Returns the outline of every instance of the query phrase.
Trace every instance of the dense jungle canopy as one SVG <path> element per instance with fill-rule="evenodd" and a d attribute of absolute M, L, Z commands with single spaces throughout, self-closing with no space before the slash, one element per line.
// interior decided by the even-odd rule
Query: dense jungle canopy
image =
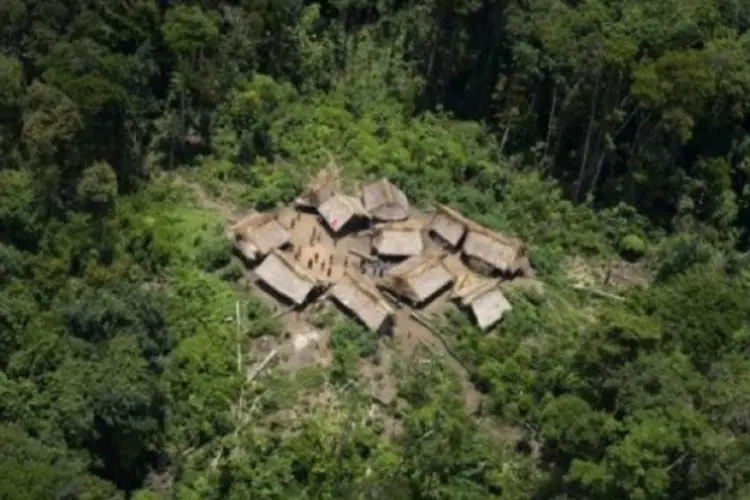
<path fill-rule="evenodd" d="M 382 499 L 729 499 L 750 497 L 750 4 L 739 0 L 353 0 L 309 1 L 1 0 L 0 5 L 0 499 Z M 387 176 L 423 208 L 444 202 L 489 226 L 525 239 L 544 291 L 520 289 L 511 297 L 514 309 L 494 332 L 484 335 L 461 316 L 448 316 L 442 328 L 484 397 L 480 415 L 467 413 L 457 395 L 455 374 L 438 364 L 415 365 L 399 375 L 399 433 L 389 436 L 377 422 L 352 426 L 366 417 L 371 402 L 357 386 L 357 359 L 377 356 L 378 343 L 348 323 L 333 331 L 334 364 L 290 378 L 276 371 L 249 383 L 236 367 L 235 301 L 243 305 L 243 340 L 282 334 L 264 305 L 235 284 L 243 269 L 230 254 L 218 213 L 225 207 L 268 209 L 292 200 L 312 172 L 334 159 L 351 180 Z M 622 264 L 643 279 L 609 290 L 623 301 L 580 292 L 572 275 Z M 323 387 L 339 391 L 338 404 L 315 406 L 301 396 Z M 247 418 L 236 409 L 240 397 L 254 413 Z"/>

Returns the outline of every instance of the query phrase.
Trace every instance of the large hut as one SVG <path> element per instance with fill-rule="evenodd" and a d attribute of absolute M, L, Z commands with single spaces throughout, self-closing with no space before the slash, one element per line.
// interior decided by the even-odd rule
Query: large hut
<path fill-rule="evenodd" d="M 458 301 L 463 308 L 470 310 L 478 327 L 484 331 L 489 329 L 500 321 L 505 313 L 513 309 L 500 289 L 497 281 L 468 273 L 456 280 L 451 298 Z"/>
<path fill-rule="evenodd" d="M 463 254 L 471 268 L 483 273 L 492 275 L 498 272 L 505 275 L 516 273 L 519 269 L 520 259 L 526 255 L 525 245 L 519 239 L 505 236 L 485 228 L 475 227 L 469 229 L 463 244 Z"/>
<path fill-rule="evenodd" d="M 391 259 L 397 259 L 419 255 L 424 251 L 425 246 L 422 234 L 421 225 L 415 221 L 411 223 L 407 222 L 389 224 L 378 227 L 372 239 L 372 248 L 377 255 Z"/>
<path fill-rule="evenodd" d="M 330 164 L 326 168 L 319 170 L 306 189 L 295 201 L 295 205 L 302 208 L 316 209 L 334 195 L 340 188 L 340 176 L 339 169 L 334 165 Z"/>
<path fill-rule="evenodd" d="M 439 205 L 428 227 L 430 234 L 438 240 L 444 246 L 452 250 L 459 248 L 466 233 L 469 221 L 458 212 L 447 206 L 443 205 Z"/>
<path fill-rule="evenodd" d="M 382 280 L 382 286 L 404 299 L 416 307 L 423 307 L 454 281 L 454 276 L 444 264 L 441 257 L 430 257 L 423 255 L 417 255 L 391 268 Z"/>
<path fill-rule="evenodd" d="M 394 318 L 394 311 L 381 296 L 375 286 L 365 278 L 347 270 L 343 278 L 331 288 L 330 295 L 346 312 L 354 316 L 368 328 L 374 332 L 389 334 L 393 326 Z"/>
<path fill-rule="evenodd" d="M 313 291 L 319 288 L 320 284 L 316 278 L 304 269 L 277 250 L 272 250 L 254 272 L 264 285 L 297 306 L 305 304 Z"/>
<path fill-rule="evenodd" d="M 409 216 L 410 209 L 407 195 L 386 179 L 381 179 L 365 186 L 362 190 L 362 199 L 365 210 L 370 214 L 373 219 L 392 222 L 406 220 Z"/>
<path fill-rule="evenodd" d="M 337 193 L 330 197 L 318 207 L 318 211 L 332 232 L 337 233 L 343 232 L 347 228 L 354 228 L 366 224 L 369 220 L 369 215 L 358 198 Z"/>
<path fill-rule="evenodd" d="M 291 240 L 291 233 L 279 221 L 273 213 L 256 213 L 244 217 L 231 228 L 235 249 L 248 261 L 253 262 L 266 255 L 274 249 L 281 248 L 289 244 Z"/>

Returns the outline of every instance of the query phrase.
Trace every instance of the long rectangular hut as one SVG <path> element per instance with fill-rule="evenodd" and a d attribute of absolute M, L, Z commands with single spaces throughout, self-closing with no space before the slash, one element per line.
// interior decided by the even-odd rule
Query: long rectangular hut
<path fill-rule="evenodd" d="M 330 229 L 335 233 L 339 233 L 347 226 L 351 227 L 356 222 L 365 222 L 369 220 L 369 215 L 358 198 L 341 194 L 334 194 L 318 207 L 318 211 L 323 218 Z"/>
<path fill-rule="evenodd" d="M 520 259 L 527 253 L 521 240 L 496 233 L 486 228 L 475 227 L 468 230 L 463 246 L 463 253 L 471 267 L 480 272 L 487 274 L 493 274 L 497 272 L 504 274 L 513 274 L 517 272 Z"/>
<path fill-rule="evenodd" d="M 445 246 L 451 249 L 459 248 L 467 230 L 468 220 L 456 211 L 445 205 L 439 205 L 428 227 L 430 234 L 437 239 Z"/>
<path fill-rule="evenodd" d="M 244 217 L 231 228 L 235 248 L 245 259 L 252 262 L 266 255 L 274 249 L 281 248 L 289 244 L 291 240 L 291 233 L 278 220 L 273 213 L 260 213 L 256 212 Z"/>
<path fill-rule="evenodd" d="M 380 256 L 391 258 L 396 258 L 411 257 L 422 253 L 425 247 L 420 224 L 414 222 L 412 223 L 399 223 L 382 226 L 377 228 L 375 235 L 372 240 L 372 249 Z"/>
<path fill-rule="evenodd" d="M 255 274 L 265 285 L 297 306 L 305 304 L 313 291 L 320 286 L 318 280 L 304 269 L 277 250 L 272 250 L 255 270 Z"/>
<path fill-rule="evenodd" d="M 330 296 L 347 312 L 355 317 L 373 332 L 384 333 L 390 333 L 393 326 L 394 316 L 394 311 L 381 296 L 375 286 L 364 277 L 355 274 L 347 270 L 343 278 L 330 289 Z"/>
<path fill-rule="evenodd" d="M 500 289 L 497 281 L 467 273 L 456 281 L 452 295 L 453 299 L 458 301 L 462 307 L 470 310 L 479 328 L 485 331 L 499 322 L 506 312 L 510 311 L 512 307 Z"/>
<path fill-rule="evenodd" d="M 382 280 L 382 285 L 387 289 L 406 300 L 416 307 L 423 307 L 454 281 L 454 276 L 443 263 L 442 257 L 430 257 L 419 255 L 408 259 L 402 263 L 391 268 Z"/>

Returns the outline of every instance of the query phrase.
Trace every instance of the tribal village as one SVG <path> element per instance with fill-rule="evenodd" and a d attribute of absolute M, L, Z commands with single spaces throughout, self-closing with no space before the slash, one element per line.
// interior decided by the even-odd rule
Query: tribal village
<path fill-rule="evenodd" d="M 457 0 L 453 1 L 133 0 L 124 1 L 1 0 L 0 5 L 0 500 L 750 500 L 750 2 L 734 0 Z"/>
<path fill-rule="evenodd" d="M 228 231 L 235 250 L 249 269 L 245 282 L 267 296 L 276 318 L 283 318 L 284 342 L 273 346 L 257 367 L 250 370 L 253 378 L 277 356 L 294 366 L 320 360 L 330 361 L 329 344 L 330 332 L 321 329 L 319 323 L 327 314 L 325 300 L 330 299 L 340 312 L 353 318 L 369 331 L 376 343 L 382 335 L 392 339 L 391 352 L 404 361 L 414 356 L 415 348 L 448 351 L 432 324 L 445 310 L 449 301 L 469 313 L 479 328 L 485 331 L 496 325 L 511 307 L 502 290 L 502 285 L 518 277 L 532 278 L 533 274 L 523 243 L 518 239 L 497 233 L 466 218 L 444 204 L 429 214 L 413 210 L 405 193 L 385 178 L 365 184 L 355 194 L 342 191 L 338 170 L 334 165 L 319 171 L 293 205 L 281 208 L 274 212 L 254 212 L 233 223 Z M 371 397 L 386 408 L 394 402 L 396 384 L 388 380 L 389 366 L 383 366 Z"/>

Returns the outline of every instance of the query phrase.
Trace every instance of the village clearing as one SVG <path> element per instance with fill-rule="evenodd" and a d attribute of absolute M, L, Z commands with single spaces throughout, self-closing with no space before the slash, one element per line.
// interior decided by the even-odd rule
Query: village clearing
<path fill-rule="evenodd" d="M 438 357 L 460 379 L 466 411 L 480 419 L 482 397 L 471 382 L 469 373 L 441 335 L 438 326 L 449 308 L 466 312 L 482 332 L 501 329 L 502 316 L 513 308 L 503 291 L 507 284 L 527 281 L 537 288 L 523 242 L 511 236 L 499 234 L 466 218 L 448 206 L 440 206 L 428 213 L 416 211 L 401 190 L 383 178 L 351 192 L 342 190 L 337 168 L 331 166 L 319 172 L 295 203 L 272 212 L 253 212 L 239 216 L 235 207 L 210 198 L 197 186 L 181 179 L 177 182 L 195 191 L 201 205 L 221 215 L 226 223 L 226 233 L 247 271 L 241 282 L 247 290 L 267 304 L 285 327 L 282 337 L 251 340 L 247 379 L 253 380 L 273 365 L 291 374 L 315 367 L 328 367 L 332 360 L 329 325 L 316 320 L 325 315 L 344 315 L 359 322 L 380 339 L 377 359 L 359 359 L 357 384 L 369 394 L 389 433 L 396 433 L 398 424 L 386 414 L 399 405 L 397 394 L 399 368 Z M 505 437 L 505 444 L 514 441 L 512 429 L 492 430 Z M 330 404 L 331 394 L 317 396 L 323 404 Z"/>

